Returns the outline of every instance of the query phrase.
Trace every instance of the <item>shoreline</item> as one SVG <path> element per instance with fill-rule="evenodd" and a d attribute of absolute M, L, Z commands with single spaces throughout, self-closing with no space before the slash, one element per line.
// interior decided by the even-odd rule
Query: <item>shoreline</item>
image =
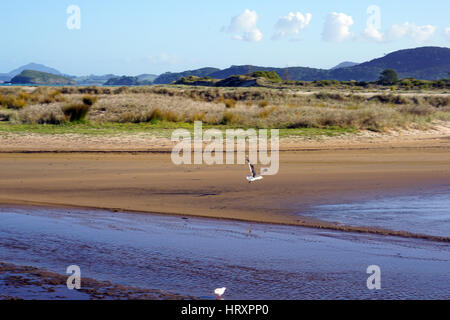
<path fill-rule="evenodd" d="M 326 221 L 309 217 L 298 215 L 296 221 L 283 220 L 275 221 L 267 221 L 263 218 L 256 219 L 246 218 L 234 218 L 187 214 L 172 212 L 156 212 L 132 210 L 119 208 L 91 207 L 79 206 L 68 204 L 41 203 L 22 201 L 10 201 L 0 199 L 0 209 L 6 209 L 11 207 L 25 209 L 36 207 L 40 209 L 61 209 L 72 210 L 76 209 L 88 211 L 106 211 L 112 213 L 117 213 L 128 214 L 126 213 L 171 217 L 186 219 L 193 218 L 214 221 L 224 221 L 250 223 L 265 225 L 291 226 L 296 227 L 318 229 L 349 233 L 363 234 L 416 239 L 440 242 L 450 242 L 450 237 L 424 234 L 399 230 L 376 227 L 365 226 L 345 225 L 336 222 Z"/>
<path fill-rule="evenodd" d="M 0 143 L 0 165 L 2 176 L 0 183 L 0 204 L 31 205 L 65 208 L 80 208 L 231 220 L 284 225 L 425 239 L 449 242 L 450 237 L 441 237 L 379 228 L 348 226 L 302 216 L 301 212 L 316 205 L 330 203 L 342 203 L 398 194 L 412 190 L 416 192 L 450 184 L 450 127 L 442 126 L 437 130 L 426 133 L 416 131 L 401 135 L 364 133 L 357 135 L 324 138 L 320 141 L 297 138 L 282 138 L 280 142 L 280 172 L 274 176 L 269 176 L 260 183 L 249 185 L 244 179 L 248 169 L 246 165 L 173 165 L 170 160 L 170 140 L 163 138 L 140 138 L 135 141 L 133 135 L 120 138 L 102 137 L 92 140 L 86 137 L 74 142 L 67 136 L 54 137 L 35 135 L 16 135 L 5 145 Z M 139 150 L 143 143 L 152 143 L 150 148 Z M 109 149 L 110 144 L 118 142 L 114 150 Z M 7 140 L 4 136 L 0 136 L 0 141 Z M 21 138 L 22 144 L 14 144 Z M 73 144 L 73 148 L 62 148 Z"/>
<path fill-rule="evenodd" d="M 150 290 L 150 299 L 168 298 L 185 297 L 195 299 L 214 299 L 211 293 L 215 287 L 225 286 L 229 289 L 225 299 L 270 299 L 351 298 L 390 299 L 394 298 L 443 297 L 448 295 L 447 275 L 449 255 L 447 243 L 376 235 L 344 233 L 317 229 L 308 229 L 286 226 L 211 220 L 193 218 L 186 220 L 172 217 L 135 214 L 114 214 L 104 211 L 38 209 L 28 212 L 16 207 L 1 211 L 5 218 L 0 227 L 2 247 L 0 261 L 12 264 L 15 274 L 0 275 L 19 284 L 18 289 L 7 285 L 0 294 L 28 299 L 46 299 L 48 286 L 46 279 L 36 279 L 35 272 L 30 273 L 15 266 L 34 266 L 39 276 L 45 270 L 60 274 L 57 278 L 50 277 L 56 293 L 68 299 L 106 299 L 139 298 L 127 295 L 132 291 L 140 295 Z M 68 265 L 80 266 L 82 278 L 81 286 L 93 295 L 72 297 L 65 285 L 68 277 L 64 275 Z M 367 289 L 365 271 L 367 266 L 374 263 L 381 266 L 386 285 L 383 291 L 376 293 Z M 119 296 L 103 294 L 112 290 L 117 285 L 127 289 L 118 291 Z M 425 280 L 430 281 L 419 293 L 415 288 Z M 28 297 L 16 292 L 31 289 Z M 84 279 L 95 279 L 94 287 Z M 159 298 L 160 291 L 169 294 Z"/>
<path fill-rule="evenodd" d="M 180 295 L 155 289 L 145 289 L 128 286 L 118 285 L 110 282 L 100 281 L 90 278 L 82 277 L 82 287 L 77 290 L 68 290 L 66 286 L 68 275 L 64 275 L 38 267 L 7 263 L 0 261 L 0 280 L 8 287 L 7 294 L 0 291 L 0 300 L 25 300 L 34 299 L 37 297 L 48 299 L 65 300 L 69 299 L 84 300 L 157 300 L 193 300 L 197 299 L 196 297 Z"/>

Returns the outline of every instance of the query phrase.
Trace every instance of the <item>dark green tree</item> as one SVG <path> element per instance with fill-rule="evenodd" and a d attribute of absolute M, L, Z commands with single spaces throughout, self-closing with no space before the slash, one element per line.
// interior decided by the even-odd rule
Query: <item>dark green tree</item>
<path fill-rule="evenodd" d="M 382 71 L 380 75 L 379 82 L 384 85 L 390 85 L 395 84 L 398 80 L 398 76 L 397 72 L 393 69 L 387 69 L 383 71 Z"/>
<path fill-rule="evenodd" d="M 277 82 L 281 82 L 282 80 L 278 74 L 274 71 L 257 71 L 250 74 L 250 75 L 254 77 L 261 77 Z"/>

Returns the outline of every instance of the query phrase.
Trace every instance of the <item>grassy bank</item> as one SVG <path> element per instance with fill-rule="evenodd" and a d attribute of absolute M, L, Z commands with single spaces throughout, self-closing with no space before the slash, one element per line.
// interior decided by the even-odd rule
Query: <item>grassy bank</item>
<path fill-rule="evenodd" d="M 116 88 L 77 87 L 59 88 L 7 88 L 0 91 L 0 120 L 2 132 L 21 132 L 102 134 L 126 132 L 144 132 L 153 131 L 157 133 L 181 127 L 191 128 L 194 121 L 202 121 L 205 127 L 228 128 L 278 128 L 290 134 L 312 135 L 345 133 L 360 130 L 369 130 L 379 132 L 404 128 L 427 129 L 434 120 L 450 121 L 450 96 L 446 94 L 435 95 L 431 94 L 412 95 L 388 94 L 377 92 L 362 95 L 343 90 L 333 91 L 310 92 L 261 88 L 208 88 L 168 86 L 160 87 Z"/>
<path fill-rule="evenodd" d="M 155 123 L 97 123 L 99 124 L 85 122 L 81 123 L 45 124 L 14 124 L 6 122 L 0 122 L 0 135 L 15 134 L 28 134 L 57 135 L 71 134 L 95 136 L 130 134 L 144 134 L 159 137 L 170 137 L 173 130 L 182 128 L 193 132 L 194 128 L 194 124 L 190 123 L 172 122 L 166 122 L 162 121 Z M 357 131 L 352 128 L 328 127 L 326 128 L 305 128 L 283 129 L 279 131 L 280 137 L 297 136 L 311 137 L 326 136 L 336 136 Z M 212 126 L 214 125 L 203 125 L 203 131 L 212 128 L 221 130 L 232 129 L 236 127 L 222 125 Z"/>

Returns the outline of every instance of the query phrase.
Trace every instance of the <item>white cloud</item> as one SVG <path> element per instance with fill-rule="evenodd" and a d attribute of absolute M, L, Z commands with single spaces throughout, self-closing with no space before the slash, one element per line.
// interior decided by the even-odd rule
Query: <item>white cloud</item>
<path fill-rule="evenodd" d="M 444 35 L 448 42 L 449 41 L 450 43 L 450 27 L 448 27 L 444 29 Z"/>
<path fill-rule="evenodd" d="M 300 12 L 295 13 L 290 13 L 286 16 L 280 17 L 275 26 L 275 30 L 272 39 L 276 40 L 279 39 L 290 36 L 292 40 L 297 40 L 299 37 L 300 31 L 306 27 L 310 23 L 312 16 L 309 12 L 304 15 Z"/>
<path fill-rule="evenodd" d="M 365 30 L 364 29 L 364 34 L 363 34 L 366 39 L 373 40 L 379 42 L 381 42 L 385 40 L 384 37 L 384 33 L 383 33 L 373 26 L 367 26 Z"/>
<path fill-rule="evenodd" d="M 239 15 L 232 18 L 230 24 L 227 29 L 226 29 L 228 33 L 232 33 L 234 39 L 238 40 L 242 40 L 252 42 L 258 42 L 263 38 L 263 34 L 261 32 L 257 27 L 258 18 L 258 14 L 254 11 L 246 9 L 243 13 Z"/>
<path fill-rule="evenodd" d="M 436 27 L 431 25 L 418 26 L 413 23 L 406 22 L 402 24 L 397 24 L 393 25 L 384 33 L 374 27 L 368 26 L 365 30 L 363 35 L 364 35 L 366 39 L 373 40 L 380 42 L 392 41 L 407 37 L 417 43 L 422 43 L 430 39 L 435 33 Z"/>
<path fill-rule="evenodd" d="M 331 42 L 341 42 L 346 40 L 352 37 L 352 33 L 350 32 L 350 28 L 354 23 L 353 18 L 343 13 L 332 12 L 328 14 L 324 25 L 324 29 L 322 35 L 323 40 Z"/>
<path fill-rule="evenodd" d="M 434 33 L 437 27 L 430 25 L 418 26 L 413 23 L 406 22 L 400 25 L 398 24 L 394 25 L 386 32 L 385 37 L 387 41 L 391 40 L 395 40 L 400 38 L 407 37 L 418 43 L 426 42 Z"/>

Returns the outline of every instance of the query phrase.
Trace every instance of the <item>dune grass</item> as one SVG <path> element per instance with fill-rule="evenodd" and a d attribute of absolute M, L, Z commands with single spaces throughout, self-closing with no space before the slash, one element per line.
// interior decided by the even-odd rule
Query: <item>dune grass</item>
<path fill-rule="evenodd" d="M 357 95 L 347 91 L 325 91 L 310 93 L 262 88 L 197 88 L 168 86 L 164 87 L 114 88 L 100 87 L 38 88 L 33 91 L 16 88 L 0 90 L 0 95 L 8 97 L 0 109 L 0 132 L 20 132 L 100 134 L 155 131 L 159 133 L 179 128 L 191 128 L 194 121 L 202 121 L 205 128 L 212 127 L 221 129 L 232 128 L 256 128 L 281 129 L 284 135 L 331 135 L 366 130 L 380 132 L 408 128 L 424 129 L 429 127 L 434 120 L 448 121 L 450 117 L 450 95 L 396 95 L 377 92 L 369 95 Z M 18 108 L 7 106 L 13 97 L 26 101 L 26 105 Z"/>

